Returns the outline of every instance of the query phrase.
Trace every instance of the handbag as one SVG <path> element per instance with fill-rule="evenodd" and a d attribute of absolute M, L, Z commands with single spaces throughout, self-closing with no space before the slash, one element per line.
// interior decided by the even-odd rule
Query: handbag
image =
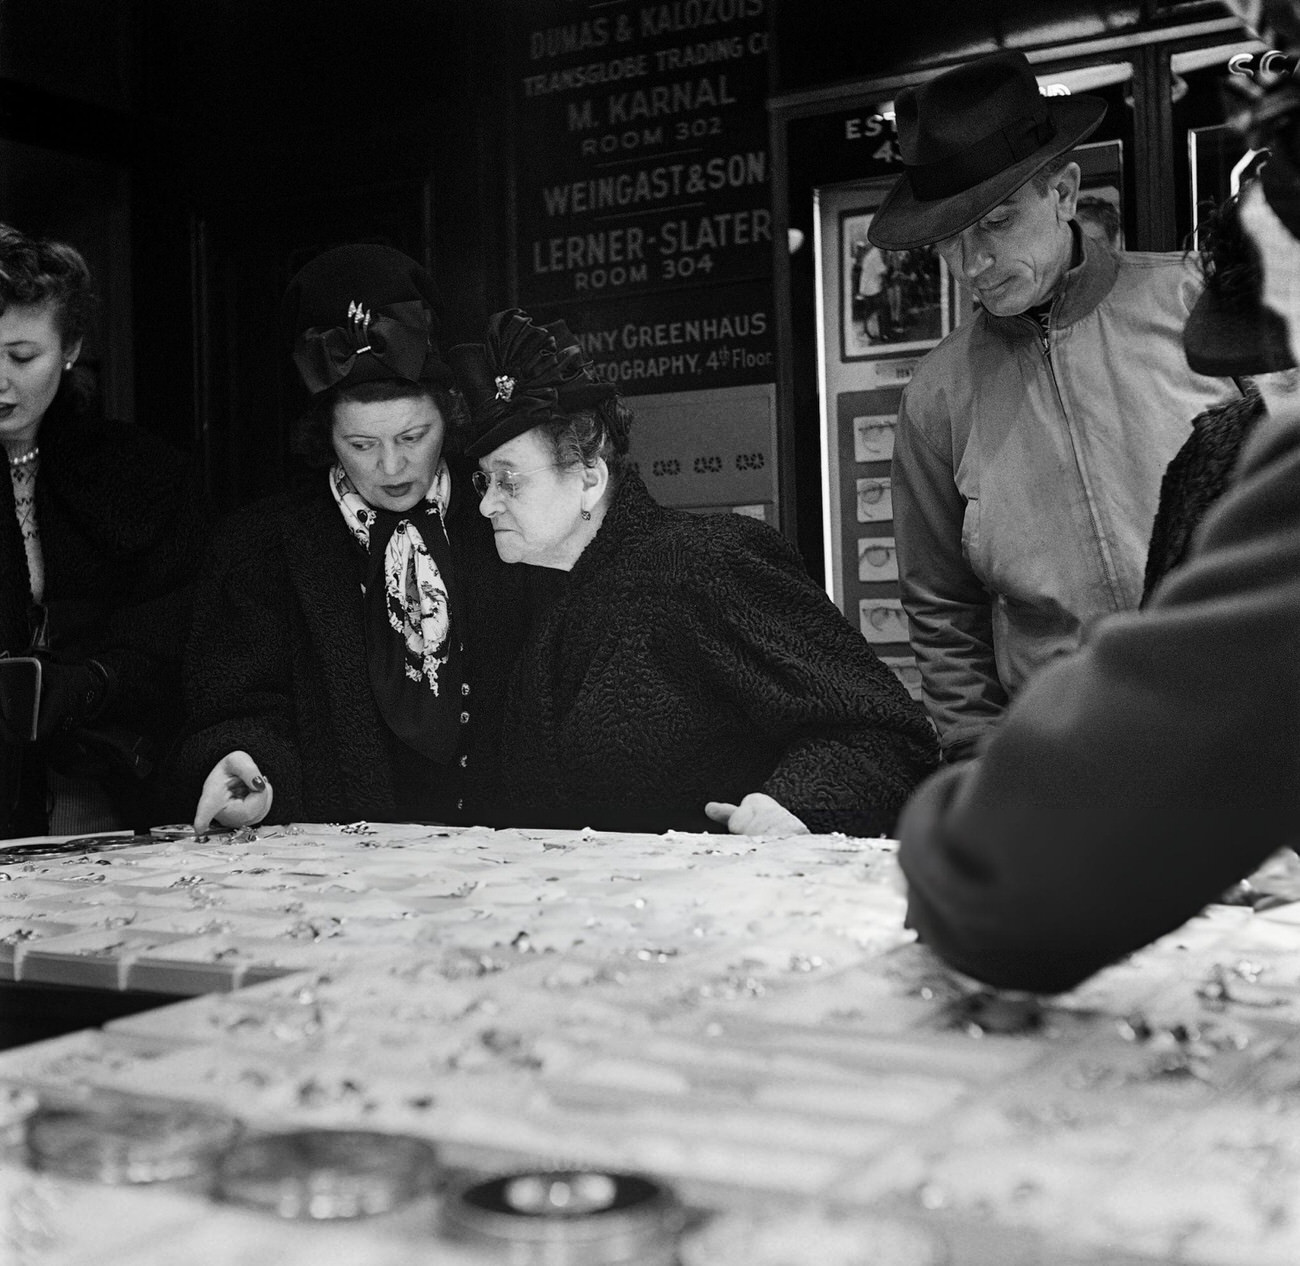
<path fill-rule="evenodd" d="M 33 656 L 0 656 L 0 740 L 9 745 L 18 745 L 35 741 L 39 718 L 43 671 L 42 660 Z"/>

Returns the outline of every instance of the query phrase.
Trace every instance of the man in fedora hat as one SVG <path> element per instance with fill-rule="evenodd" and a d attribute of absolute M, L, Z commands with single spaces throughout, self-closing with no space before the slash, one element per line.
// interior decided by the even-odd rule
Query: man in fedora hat
<path fill-rule="evenodd" d="M 1024 54 L 1004 51 L 962 66 L 897 95 L 897 122 L 904 169 L 868 228 L 871 241 L 892 251 L 932 245 L 973 296 L 978 310 L 922 361 L 903 395 L 896 436 L 893 493 L 901 588 L 927 702 L 949 761 L 969 757 L 1021 685 L 1047 661 L 1076 647 L 1085 624 L 1101 614 L 1135 608 L 1142 594 L 1146 549 L 1163 471 L 1187 435 L 1193 417 L 1234 392 L 1232 385 L 1189 371 L 1180 336 L 1198 289 L 1196 274 L 1179 254 L 1121 253 L 1084 235 L 1073 218 L 1082 174 L 1068 152 L 1100 125 L 1106 103 L 1090 96 L 1043 97 Z"/>
<path fill-rule="evenodd" d="M 1187 561 L 1161 581 L 1144 611 L 1119 613 L 1095 624 L 1080 651 L 1047 667 L 1024 689 L 976 760 L 943 771 L 919 789 L 899 822 L 900 861 L 908 883 L 910 924 L 953 968 L 999 987 L 1059 992 L 1182 924 L 1280 849 L 1300 847 L 1300 656 L 1300 401 L 1279 398 L 1247 442 L 1228 488 L 1193 536 Z M 1242 196 L 1241 219 L 1263 256 L 1263 303 L 1286 319 L 1288 345 L 1274 361 L 1300 361 L 1300 89 L 1283 81 L 1257 104 L 1247 142 L 1271 152 L 1258 180 Z M 1300 53 L 1300 0 L 1269 0 L 1256 15 L 1263 45 Z M 1203 315 L 1186 332 L 1188 360 L 1219 362 L 1230 349 L 1212 334 Z"/>

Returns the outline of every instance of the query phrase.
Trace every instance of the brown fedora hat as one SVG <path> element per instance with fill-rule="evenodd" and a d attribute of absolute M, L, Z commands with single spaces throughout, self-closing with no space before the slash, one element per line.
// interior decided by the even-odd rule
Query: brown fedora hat
<path fill-rule="evenodd" d="M 999 52 L 950 70 L 918 87 L 901 90 L 895 102 L 896 122 L 904 172 L 891 189 L 868 227 L 868 238 L 881 249 L 907 249 L 927 245 L 958 234 L 1004 201 L 1046 165 L 1090 135 L 1105 116 L 1106 101 L 1094 96 L 1043 97 L 1026 55 L 1019 52 Z"/>

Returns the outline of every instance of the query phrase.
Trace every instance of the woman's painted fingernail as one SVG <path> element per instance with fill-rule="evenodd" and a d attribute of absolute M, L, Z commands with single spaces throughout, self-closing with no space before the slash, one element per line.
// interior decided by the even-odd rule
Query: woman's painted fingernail
<path fill-rule="evenodd" d="M 265 789 L 266 783 L 263 776 L 257 775 L 251 779 L 251 785 L 254 790 L 259 792 Z"/>

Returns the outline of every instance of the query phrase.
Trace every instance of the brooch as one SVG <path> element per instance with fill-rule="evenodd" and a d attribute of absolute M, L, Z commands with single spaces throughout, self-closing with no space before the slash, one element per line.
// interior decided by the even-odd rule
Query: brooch
<path fill-rule="evenodd" d="M 514 378 L 507 375 L 501 375 L 494 378 L 497 390 L 494 398 L 509 402 L 516 384 Z"/>
<path fill-rule="evenodd" d="M 371 350 L 368 333 L 372 318 L 370 312 L 358 301 L 354 300 L 349 304 L 348 317 L 352 336 L 356 346 L 355 356 Z"/>

